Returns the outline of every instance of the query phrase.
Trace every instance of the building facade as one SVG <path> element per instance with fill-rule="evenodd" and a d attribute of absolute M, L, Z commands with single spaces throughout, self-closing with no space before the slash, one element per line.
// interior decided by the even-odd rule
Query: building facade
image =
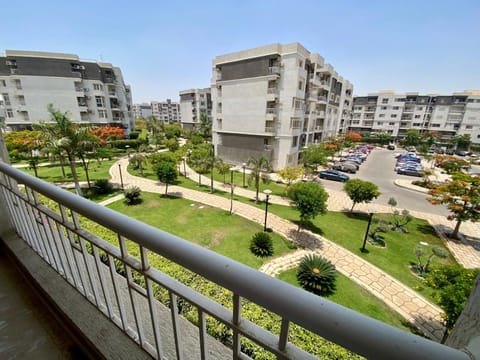
<path fill-rule="evenodd" d="M 108 63 L 83 61 L 76 55 L 55 53 L 7 50 L 4 56 L 0 56 L 0 94 L 2 95 L 7 127 L 13 130 L 19 130 L 29 128 L 33 122 L 50 121 L 51 116 L 47 108 L 50 103 L 59 111 L 66 112 L 76 122 L 95 125 L 111 125 L 124 127 L 127 135 L 134 126 L 131 108 L 131 89 L 124 82 L 121 70 Z"/>
<path fill-rule="evenodd" d="M 323 58 L 318 54 L 311 53 L 298 43 L 292 43 L 287 45 L 275 44 L 219 56 L 213 60 L 212 95 L 213 139 L 217 155 L 225 161 L 237 164 L 245 163 L 248 158 L 264 156 L 269 159 L 274 170 L 297 165 L 302 148 L 310 144 L 319 142 L 329 136 L 343 133 L 347 130 L 350 120 L 353 86 L 336 73 L 331 65 L 325 63 Z"/>
<path fill-rule="evenodd" d="M 456 135 L 469 135 L 473 143 L 480 143 L 480 90 L 468 90 L 450 95 L 421 95 L 414 93 L 397 94 L 392 91 L 387 91 L 355 97 L 353 101 L 353 113 L 349 128 L 350 130 L 361 133 L 380 132 L 385 132 L 399 139 L 403 138 L 409 129 L 416 129 L 420 131 L 436 131 L 444 140 Z"/>
<path fill-rule="evenodd" d="M 151 104 L 147 103 L 142 103 L 140 104 L 133 104 L 132 108 L 133 112 L 134 119 L 141 118 L 145 119 L 152 116 L 152 108 Z"/>
<path fill-rule="evenodd" d="M 180 97 L 180 107 L 182 127 L 186 129 L 192 129 L 196 127 L 200 124 L 200 115 L 204 112 L 211 121 L 212 119 L 212 109 L 211 88 L 205 88 L 203 89 L 193 89 L 180 91 L 179 95 Z"/>
<path fill-rule="evenodd" d="M 153 101 L 151 102 L 152 114 L 155 118 L 164 122 L 164 123 L 179 124 L 180 122 L 180 107 L 179 103 L 170 101 L 172 99 L 166 99 L 166 101 L 161 102 Z"/>

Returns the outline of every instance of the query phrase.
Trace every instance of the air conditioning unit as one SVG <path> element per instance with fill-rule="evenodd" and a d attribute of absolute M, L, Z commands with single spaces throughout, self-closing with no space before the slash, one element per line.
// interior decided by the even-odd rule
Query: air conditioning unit
<path fill-rule="evenodd" d="M 81 65 L 79 67 L 81 70 L 85 70 L 85 66 Z"/>
<path fill-rule="evenodd" d="M 89 88 L 83 88 L 84 91 L 87 92 L 89 91 Z"/>
<path fill-rule="evenodd" d="M 14 61 L 7 60 L 6 63 L 7 66 L 12 66 L 16 65 L 16 62 Z"/>

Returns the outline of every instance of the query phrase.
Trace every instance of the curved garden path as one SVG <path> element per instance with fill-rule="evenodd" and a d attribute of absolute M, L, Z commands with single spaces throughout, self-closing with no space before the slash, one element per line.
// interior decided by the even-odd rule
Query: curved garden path
<path fill-rule="evenodd" d="M 268 226 L 278 233 L 300 244 L 306 250 L 299 250 L 289 255 L 272 260 L 261 269 L 265 272 L 274 275 L 284 267 L 293 267 L 304 254 L 311 252 L 321 255 L 333 263 L 339 271 L 378 297 L 433 339 L 440 339 L 443 334 L 443 328 L 440 322 L 442 310 L 383 271 L 340 246 L 320 236 L 304 230 L 298 237 L 296 225 L 273 214 L 269 214 Z M 119 170 L 121 167 L 124 186 L 137 186 L 146 191 L 156 193 L 165 193 L 165 186 L 159 182 L 130 175 L 127 170 L 128 158 L 122 158 L 109 169 L 113 182 L 120 183 L 120 174 Z M 181 197 L 229 211 L 230 207 L 230 200 L 226 198 L 176 186 L 168 186 L 169 195 Z M 249 205 L 235 201 L 233 207 L 236 214 L 261 224 L 264 220 L 264 211 Z M 194 179 L 197 175 L 190 168 L 186 174 Z M 253 192 L 249 191 L 250 197 Z"/>

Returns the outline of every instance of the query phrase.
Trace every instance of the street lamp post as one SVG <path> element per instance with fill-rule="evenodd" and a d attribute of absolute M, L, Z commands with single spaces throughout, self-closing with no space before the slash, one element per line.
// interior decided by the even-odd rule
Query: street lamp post
<path fill-rule="evenodd" d="M 267 230 L 267 217 L 268 213 L 269 197 L 272 192 L 271 190 L 267 189 L 266 188 L 263 192 L 266 196 L 266 202 L 265 213 L 264 228 L 264 232 L 268 231 Z"/>
<path fill-rule="evenodd" d="M 126 145 L 125 148 L 127 152 L 127 156 L 129 159 L 130 155 L 130 151 L 129 150 L 130 146 L 128 145 Z"/>
<path fill-rule="evenodd" d="M 243 185 L 244 189 L 246 187 L 245 182 L 245 171 L 247 164 L 245 163 L 242 164 L 243 172 Z"/>
<path fill-rule="evenodd" d="M 118 165 L 120 178 L 122 191 L 124 188 L 122 173 L 121 166 L 119 163 Z"/>
<path fill-rule="evenodd" d="M 365 252 L 366 250 L 365 248 L 368 235 L 372 220 L 374 214 L 374 210 L 372 209 L 370 209 L 368 210 L 369 214 L 369 218 L 367 227 L 364 238 L 363 243 L 361 250 L 361 252 Z"/>
<path fill-rule="evenodd" d="M 231 180 L 230 178 L 231 183 L 231 187 L 230 202 L 230 214 L 234 213 L 233 212 L 233 203 L 234 187 L 235 187 L 233 177 L 233 169 L 230 170 L 231 176 Z"/>

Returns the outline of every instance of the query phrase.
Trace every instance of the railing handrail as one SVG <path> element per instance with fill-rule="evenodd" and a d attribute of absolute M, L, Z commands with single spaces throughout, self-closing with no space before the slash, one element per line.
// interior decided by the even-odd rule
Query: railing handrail
<path fill-rule="evenodd" d="M 207 249 L 80 197 L 49 183 L 22 172 L 0 161 L 0 171 L 17 181 L 84 216 L 106 227 L 152 251 L 173 261 L 244 298 L 254 302 L 279 315 L 327 339 L 368 358 L 376 358 L 403 359 L 407 358 L 426 359 L 465 360 L 470 359 L 468 355 L 460 351 L 401 330 L 363 315 L 262 273 L 254 269 Z"/>

